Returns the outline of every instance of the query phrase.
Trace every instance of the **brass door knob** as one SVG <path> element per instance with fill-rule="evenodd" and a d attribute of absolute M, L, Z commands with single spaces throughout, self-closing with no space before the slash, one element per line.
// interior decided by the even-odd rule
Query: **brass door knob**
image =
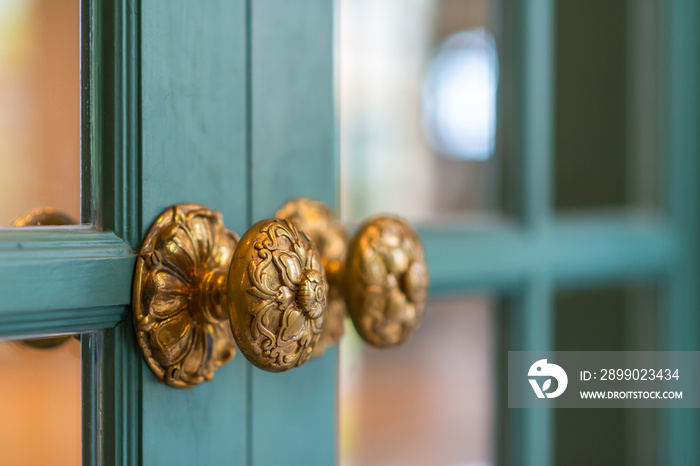
<path fill-rule="evenodd" d="M 320 202 L 309 199 L 296 199 L 288 203 L 277 212 L 275 216 L 292 220 L 308 233 L 313 242 L 318 245 L 322 260 L 327 271 L 330 289 L 325 329 L 315 353 L 320 353 L 329 345 L 336 344 L 343 332 L 343 320 L 347 310 L 360 336 L 373 346 L 382 347 L 396 346 L 406 341 L 420 325 L 427 300 L 429 281 L 423 248 L 417 234 L 407 222 L 397 216 L 377 216 L 366 219 L 350 242 L 346 229 L 334 219 L 332 210 Z"/>
<path fill-rule="evenodd" d="M 256 366 L 269 371 L 284 371 L 302 364 L 308 359 L 321 335 L 328 289 L 320 255 L 308 237 L 291 221 L 276 218 L 262 221 L 252 226 L 240 239 L 224 227 L 222 215 L 198 204 L 179 204 L 168 209 L 155 221 L 145 239 L 137 261 L 133 290 L 134 324 L 138 341 L 148 365 L 162 382 L 177 387 L 188 387 L 212 379 L 217 368 L 235 357 L 234 341 L 244 356 Z"/>

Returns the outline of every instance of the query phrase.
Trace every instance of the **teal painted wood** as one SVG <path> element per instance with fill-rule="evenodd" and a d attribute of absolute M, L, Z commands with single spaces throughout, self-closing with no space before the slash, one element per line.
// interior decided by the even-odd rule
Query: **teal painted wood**
<path fill-rule="evenodd" d="M 104 257 L 88 257 L 57 259 L 19 259 L 5 262 L 0 268 L 0 278 L 4 283 L 2 288 L 3 294 L 9 298 L 0 308 L 0 322 L 4 315 L 37 311 L 92 308 L 98 306 L 126 305 L 130 300 L 131 277 L 133 273 L 134 255 Z"/>
<path fill-rule="evenodd" d="M 335 207 L 338 177 L 335 150 L 335 122 L 333 80 L 333 3 L 323 0 L 306 0 L 291 2 L 279 0 L 253 0 L 251 14 L 251 67 L 250 74 L 251 110 L 252 190 L 253 222 L 269 217 L 288 199 L 308 195 Z"/>
<path fill-rule="evenodd" d="M 0 338 L 5 338 L 56 333 L 76 333 L 101 329 L 112 328 L 124 319 L 126 314 L 124 308 L 120 306 L 115 307 L 83 309 L 79 310 L 71 309 L 54 311 L 28 312 L 5 315 L 0 326 Z"/>
<path fill-rule="evenodd" d="M 530 243 L 539 246 L 524 249 L 533 255 L 523 282 L 522 292 L 515 299 L 515 305 L 507 315 L 508 341 L 504 342 L 509 350 L 554 350 L 552 293 L 553 279 L 567 269 L 571 256 L 588 263 L 590 277 L 600 276 L 600 272 L 612 264 L 620 265 L 604 256 L 611 244 L 595 242 L 596 236 L 582 244 L 576 244 L 576 239 L 591 238 L 574 227 L 567 239 L 566 232 L 553 233 L 550 227 L 552 222 L 552 175 L 554 155 L 554 108 L 555 6 L 553 0 L 528 0 L 513 6 L 513 41 L 510 45 L 518 57 L 515 61 L 512 79 L 519 84 L 514 87 L 515 121 L 511 138 L 522 145 L 520 151 L 515 153 L 521 173 L 514 190 L 516 211 L 521 217 L 524 234 L 530 237 Z M 553 464 L 554 435 L 553 416 L 550 410 L 519 410 L 508 429 L 498 429 L 508 433 L 508 463 L 530 466 L 548 466 Z M 589 262 L 591 251 L 603 253 Z M 596 239 L 616 237 L 603 234 Z M 565 240 L 558 244 L 553 242 L 555 238 Z M 575 280 L 583 278 L 573 273 Z M 588 245 L 593 249 L 580 249 Z"/>
<path fill-rule="evenodd" d="M 105 231 L 112 231 L 134 249 L 141 243 L 140 212 L 140 189 L 141 183 L 140 160 L 141 91 L 140 44 L 140 0 L 117 0 L 109 2 L 81 0 L 89 4 L 91 16 L 91 60 L 90 69 L 91 81 L 89 86 L 91 102 L 87 105 L 89 120 L 85 122 L 89 127 L 90 138 L 85 142 L 89 147 L 93 181 L 92 206 L 97 222 Z"/>
<path fill-rule="evenodd" d="M 291 2 L 284 0 L 252 0 L 250 15 L 250 116 L 251 182 L 251 222 L 270 217 L 285 202 L 293 197 L 308 196 L 336 206 L 335 122 L 333 84 L 333 2 L 322 0 L 306 0 Z M 271 374 L 254 368 L 250 369 L 250 465 L 330 465 L 336 463 L 337 434 L 336 429 L 337 349 L 332 349 L 319 359 L 310 361 L 301 367 L 282 374 Z"/>
<path fill-rule="evenodd" d="M 662 12 L 666 33 L 666 92 L 669 104 L 666 147 L 670 160 L 669 175 L 666 182 L 671 220 L 683 253 L 669 278 L 666 308 L 668 312 L 663 338 L 665 349 L 698 351 L 700 347 L 698 310 L 700 306 L 700 235 L 700 160 L 700 137 L 697 132 L 700 125 L 700 46 L 700 4 L 691 0 L 678 0 L 663 4 Z M 662 431 L 659 463 L 675 465 L 696 464 L 700 462 L 700 449 L 697 439 L 700 434 L 700 415 L 697 410 L 669 410 L 665 419 L 666 423 Z"/>
<path fill-rule="evenodd" d="M 89 53 L 82 53 L 82 51 L 90 49 L 94 9 L 91 0 L 80 0 L 80 69 L 81 95 L 80 100 L 81 140 L 80 145 L 81 157 L 80 190 L 81 206 L 80 210 L 81 224 L 94 224 L 93 220 L 96 216 L 97 197 L 92 194 L 96 191 L 91 174 L 96 162 L 99 162 L 99 157 L 93 153 L 91 144 L 92 136 L 91 125 L 82 123 L 92 122 L 92 104 L 97 102 L 92 97 L 92 85 L 95 81 L 92 75 L 92 62 L 94 57 Z"/>
<path fill-rule="evenodd" d="M 142 130 L 141 237 L 159 214 L 171 205 L 181 202 L 197 202 L 222 212 L 227 227 L 242 234 L 246 223 L 246 111 L 245 104 L 246 10 L 244 1 L 219 0 L 206 2 L 174 1 L 142 2 L 141 27 L 141 126 Z M 247 364 L 240 354 L 233 361 L 218 370 L 214 380 L 192 389 L 175 389 L 159 384 L 145 363 L 141 363 L 142 399 L 142 464 L 245 464 L 247 455 L 246 403 L 247 399 Z"/>
<path fill-rule="evenodd" d="M 82 49 L 83 57 L 89 54 L 89 102 L 83 101 L 83 159 L 89 156 L 91 169 L 91 193 L 89 206 L 92 210 L 93 221 L 107 231 L 112 231 L 120 239 L 122 248 L 137 249 L 141 239 L 140 216 L 140 111 L 140 0 L 117 0 L 110 2 L 83 0 L 83 8 L 89 9 L 89 35 L 83 24 L 84 37 L 90 38 L 90 45 Z M 83 464 L 141 465 L 141 356 L 135 341 L 131 315 L 128 311 L 130 302 L 130 285 L 135 258 L 134 252 L 100 262 L 106 273 L 114 272 L 117 260 L 130 263 L 124 272 L 112 277 L 111 289 L 122 306 L 112 309 L 116 313 L 120 311 L 120 319 L 96 337 L 83 342 L 83 372 L 86 385 L 83 394 L 83 417 L 90 422 L 90 433 L 83 429 Z M 102 317 L 109 315 L 108 308 L 98 308 Z M 103 306 L 93 299 L 92 306 Z"/>
<path fill-rule="evenodd" d="M 499 344 L 504 354 L 499 360 L 504 366 L 499 369 L 501 388 L 499 407 L 502 411 L 499 420 L 507 425 L 497 426 L 497 435 L 501 436 L 496 455 L 500 464 L 524 465 L 533 464 L 551 464 L 554 458 L 553 425 L 553 411 L 546 409 L 507 409 L 507 351 L 542 351 L 551 349 L 554 323 L 552 319 L 552 294 L 551 282 L 540 274 L 534 273 L 521 283 L 520 289 L 509 297 L 502 319 L 504 341 Z"/>
<path fill-rule="evenodd" d="M 83 453 L 82 464 L 87 465 L 113 464 L 118 465 L 135 465 L 142 464 L 140 454 L 141 421 L 140 416 L 140 362 L 141 356 L 138 352 L 130 320 L 120 319 L 119 323 L 101 331 L 93 332 L 82 338 L 82 381 Z"/>
<path fill-rule="evenodd" d="M 552 176 L 554 153 L 554 89 L 555 5 L 553 0 L 528 0 L 522 4 L 522 37 L 523 43 L 522 72 L 523 91 L 521 120 L 523 140 L 522 156 L 523 178 L 523 219 L 527 227 L 538 229 L 542 228 L 551 221 L 552 197 Z"/>
<path fill-rule="evenodd" d="M 526 284 L 523 294 L 520 319 L 523 324 L 511 330 L 520 333 L 521 345 L 509 345 L 510 350 L 533 351 L 540 351 L 553 350 L 554 330 L 553 291 L 549 280 L 540 274 L 534 274 Z M 522 420 L 519 431 L 511 437 L 511 442 L 523 442 L 516 448 L 522 452 L 521 460 L 523 465 L 553 465 L 555 441 L 554 414 L 552 409 L 523 409 Z"/>
<path fill-rule="evenodd" d="M 94 232 L 91 228 L 79 227 L 58 227 L 54 228 L 32 227 L 6 229 L 8 230 L 0 231 L 0 249 L 3 253 L 3 260 L 17 257 L 24 258 L 52 257 L 56 258 L 78 256 L 88 256 L 82 252 L 98 248 L 113 248 L 115 252 L 96 253 L 101 256 L 123 254 L 130 252 L 130 248 L 124 244 L 123 240 L 112 232 Z M 32 257 L 28 256 L 34 251 L 40 251 Z"/>
<path fill-rule="evenodd" d="M 531 1 L 523 3 L 523 43 L 523 109 L 522 118 L 524 142 L 523 153 L 523 219 L 526 225 L 542 242 L 547 243 L 550 237 L 548 227 L 551 221 L 552 209 L 552 176 L 554 153 L 554 66 L 555 6 L 553 0 Z M 554 350 L 552 287 L 549 277 L 540 271 L 532 274 L 526 284 L 523 299 L 522 350 Z M 548 466 L 553 464 L 554 452 L 554 424 L 552 410 L 524 410 L 521 435 L 512 437 L 511 441 L 523 443 L 522 460 L 524 465 Z M 576 252 L 582 250 L 571 244 Z M 550 257 L 551 251 L 541 258 Z"/>
<path fill-rule="evenodd" d="M 68 231 L 43 232 L 36 229 L 26 232 L 11 230 L 0 233 L 0 290 L 4 300 L 0 307 L 0 323 L 3 315 L 23 312 L 69 309 L 79 309 L 100 306 L 126 305 L 130 302 L 130 277 L 133 269 L 134 257 L 131 248 L 113 233 L 76 232 Z"/>
<path fill-rule="evenodd" d="M 594 283 L 624 276 L 659 276 L 671 270 L 681 252 L 674 238 L 673 230 L 661 218 L 632 216 L 613 218 L 586 216 L 569 217 L 550 226 L 546 235 L 537 235 L 508 223 L 486 225 L 429 227 L 420 228 L 419 233 L 424 244 L 431 278 L 431 294 L 439 294 L 481 290 L 507 291 L 517 289 L 527 277 L 538 272 L 560 285 Z"/>
<path fill-rule="evenodd" d="M 103 361 L 106 361 L 106 356 L 105 340 L 110 337 L 112 333 L 101 331 L 94 331 L 81 335 L 81 392 L 82 404 L 81 408 L 82 422 L 82 465 L 98 465 L 104 459 L 103 454 L 104 445 L 103 436 L 105 416 L 103 416 L 104 410 L 103 395 L 108 391 L 103 389 L 105 384 L 104 378 Z"/>

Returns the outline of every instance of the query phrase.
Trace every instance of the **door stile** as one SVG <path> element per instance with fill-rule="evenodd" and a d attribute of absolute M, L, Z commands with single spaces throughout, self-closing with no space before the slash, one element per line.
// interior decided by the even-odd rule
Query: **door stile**
<path fill-rule="evenodd" d="M 139 242 L 159 214 L 172 205 L 183 202 L 195 202 L 221 212 L 227 228 L 241 234 L 245 231 L 247 196 L 245 129 L 246 19 L 245 0 L 219 0 L 204 2 L 159 0 L 141 3 L 140 99 L 141 105 L 141 177 Z M 141 358 L 141 396 L 142 464 L 245 464 L 247 459 L 246 401 L 247 397 L 247 361 L 238 353 L 233 361 L 219 368 L 213 381 L 188 389 L 177 389 L 160 384 Z"/>
<path fill-rule="evenodd" d="M 662 339 L 664 349 L 680 351 L 698 351 L 700 342 L 698 312 L 700 308 L 700 243 L 700 184 L 698 179 L 700 172 L 700 140 L 697 129 L 700 125 L 700 92 L 697 87 L 700 82 L 700 32 L 700 6 L 692 0 L 678 0 L 660 5 L 663 30 L 666 35 L 663 45 L 665 62 L 665 92 L 667 96 L 666 135 L 666 149 L 670 165 L 666 182 L 671 224 L 674 230 L 679 252 L 677 263 L 668 279 L 665 308 L 668 313 Z M 666 428 L 660 429 L 660 464 L 694 464 L 700 462 L 700 451 L 697 440 L 700 429 L 700 418 L 697 410 L 674 409 L 664 413 Z"/>
<path fill-rule="evenodd" d="M 251 182 L 250 210 L 253 222 L 271 217 L 290 198 L 305 196 L 325 202 L 337 210 L 337 174 L 333 77 L 334 2 L 314 0 L 301 0 L 293 2 L 286 0 L 251 0 L 250 5 L 250 66 L 249 71 Z M 327 350 L 325 356 L 310 360 L 300 367 L 288 372 L 273 374 L 250 367 L 250 465 L 289 464 L 337 464 L 337 384 L 338 351 L 336 347 Z"/>

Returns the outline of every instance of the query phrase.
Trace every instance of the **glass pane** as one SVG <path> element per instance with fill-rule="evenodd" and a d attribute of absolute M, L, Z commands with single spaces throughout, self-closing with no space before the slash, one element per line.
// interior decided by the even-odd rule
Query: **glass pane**
<path fill-rule="evenodd" d="M 2 166 L 0 173 L 0 226 L 10 226 L 14 219 L 37 208 L 50 207 L 65 213 L 77 221 L 80 217 L 81 192 L 80 181 L 81 166 L 80 135 L 80 27 L 79 0 L 5 0 L 0 3 L 0 159 Z"/>
<path fill-rule="evenodd" d="M 594 0 L 585 2 L 559 1 L 556 6 L 556 54 L 555 207 L 560 210 L 579 208 L 597 208 L 628 206 L 640 209 L 657 209 L 661 204 L 661 182 L 663 175 L 662 123 L 665 114 L 662 104 L 661 86 L 664 67 L 660 54 L 660 7 L 657 1 L 610 2 L 606 0 Z"/>
<path fill-rule="evenodd" d="M 499 58 L 491 22 L 492 8 L 488 0 L 381 0 L 339 0 L 338 5 L 338 64 L 337 77 L 339 89 L 342 217 L 353 222 L 380 211 L 393 212 L 415 221 L 449 219 L 473 213 L 496 215 L 502 213 L 501 169 L 503 154 L 497 142 Z"/>
<path fill-rule="evenodd" d="M 494 359 L 493 350 L 495 343 L 495 304 L 489 297 L 432 301 L 426 312 L 423 324 L 407 344 L 395 349 L 374 349 L 361 342 L 348 322 L 341 348 L 341 381 L 340 404 L 341 434 L 341 464 L 346 466 L 359 465 L 479 465 L 492 464 L 495 421 Z"/>
<path fill-rule="evenodd" d="M 648 351 L 659 350 L 658 306 L 660 293 L 654 286 L 633 285 L 599 289 L 592 289 L 558 292 L 555 299 L 556 311 L 556 351 Z M 603 464 L 637 464 L 656 465 L 657 441 L 661 410 L 649 409 L 555 409 L 555 464 L 580 465 Z"/>
<path fill-rule="evenodd" d="M 81 348 L 79 339 L 68 336 L 57 341 L 37 340 L 0 341 L 0 409 L 1 417 L 0 428 L 0 464 L 25 465 L 78 465 L 81 461 Z"/>

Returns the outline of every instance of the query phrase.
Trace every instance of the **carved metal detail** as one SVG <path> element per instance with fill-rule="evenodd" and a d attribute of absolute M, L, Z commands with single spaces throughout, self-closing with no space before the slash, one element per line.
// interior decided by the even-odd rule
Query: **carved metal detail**
<path fill-rule="evenodd" d="M 179 204 L 167 210 L 156 220 L 145 239 L 137 261 L 133 292 L 134 321 L 137 339 L 148 365 L 162 382 L 177 387 L 187 387 L 212 379 L 217 368 L 235 356 L 234 339 L 229 325 L 225 298 L 226 278 L 237 241 L 235 234 L 225 228 L 220 214 L 197 204 Z"/>
<path fill-rule="evenodd" d="M 403 220 L 396 217 L 382 216 L 371 218 L 364 223 L 350 244 L 345 275 L 345 295 L 349 313 L 360 335 L 370 344 L 381 347 L 398 345 L 406 341 L 420 324 L 426 303 L 429 280 L 422 246 L 416 232 Z"/>
<path fill-rule="evenodd" d="M 344 321 L 347 313 L 342 290 L 342 283 L 348 244 L 348 234 L 346 229 L 338 222 L 334 220 L 332 210 L 323 203 L 306 198 L 301 198 L 290 201 L 277 211 L 276 216 L 294 221 L 300 229 L 306 233 L 319 251 L 328 281 L 329 290 L 327 306 L 324 316 L 324 326 L 322 334 L 313 352 L 312 356 L 319 356 L 323 354 L 328 346 L 337 344 L 344 333 Z"/>
<path fill-rule="evenodd" d="M 229 301 L 235 305 L 229 309 L 232 328 L 240 351 L 255 365 L 264 369 L 277 372 L 301 365 L 308 359 L 321 334 L 328 289 L 320 255 L 308 237 L 291 221 L 282 219 L 270 219 L 257 223 L 243 235 L 235 252 L 229 275 Z"/>

